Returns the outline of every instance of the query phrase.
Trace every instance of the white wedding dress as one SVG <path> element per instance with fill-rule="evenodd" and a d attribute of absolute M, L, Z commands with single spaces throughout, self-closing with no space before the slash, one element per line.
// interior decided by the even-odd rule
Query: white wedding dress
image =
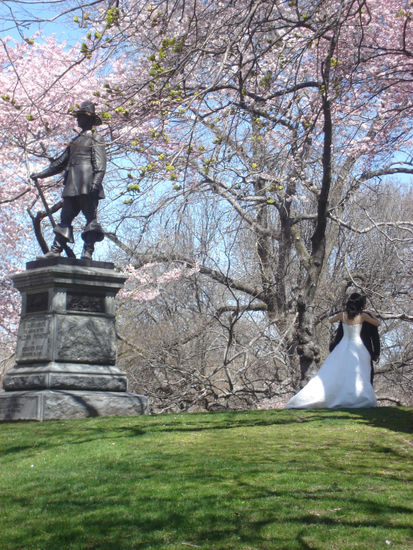
<path fill-rule="evenodd" d="M 286 406 L 288 408 L 356 408 L 375 407 L 377 403 L 376 397 L 370 381 L 370 355 L 360 336 L 362 324 L 348 325 L 343 321 L 343 337 L 327 358 L 318 372 L 299 392 L 290 399 Z"/>

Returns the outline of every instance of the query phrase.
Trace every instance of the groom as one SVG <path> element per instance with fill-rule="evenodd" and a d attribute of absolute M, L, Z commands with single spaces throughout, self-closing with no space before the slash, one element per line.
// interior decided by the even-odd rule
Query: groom
<path fill-rule="evenodd" d="M 365 346 L 370 353 L 371 361 L 371 373 L 370 378 L 371 384 L 373 384 L 374 374 L 373 362 L 378 361 L 380 354 L 380 340 L 377 326 L 374 326 L 367 322 L 363 322 L 360 336 Z M 334 340 L 330 345 L 330 352 L 333 350 L 343 337 L 343 327 L 341 321 L 336 332 Z M 365 310 L 363 311 L 371 316 L 371 314 Z"/>

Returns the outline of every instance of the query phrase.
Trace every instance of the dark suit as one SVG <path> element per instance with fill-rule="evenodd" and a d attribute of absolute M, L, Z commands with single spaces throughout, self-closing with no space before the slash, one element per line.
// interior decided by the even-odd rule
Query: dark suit
<path fill-rule="evenodd" d="M 82 133 L 74 139 L 60 156 L 51 162 L 50 166 L 38 175 L 39 178 L 44 178 L 52 176 L 65 171 L 63 198 L 71 196 L 87 195 L 93 190 L 98 196 L 102 200 L 105 196 L 103 189 L 102 183 L 106 168 L 106 159 L 105 146 L 101 137 L 89 130 Z"/>
<path fill-rule="evenodd" d="M 377 327 L 367 322 L 363 322 L 360 336 L 365 346 L 370 353 L 371 361 L 371 375 L 370 380 L 373 385 L 374 374 L 373 361 L 379 360 L 380 352 L 380 340 L 378 331 Z M 337 330 L 333 341 L 330 345 L 330 352 L 333 350 L 343 337 L 343 327 L 341 321 Z"/>
<path fill-rule="evenodd" d="M 60 156 L 53 161 L 47 169 L 37 175 L 40 179 L 49 177 L 65 171 L 63 196 L 63 204 L 60 223 L 55 227 L 55 233 L 61 238 L 73 243 L 73 232 L 71 226 L 73 220 L 81 210 L 86 219 L 86 226 L 82 234 L 82 238 L 91 245 L 98 240 L 102 240 L 104 235 L 103 230 L 96 220 L 98 200 L 105 197 L 102 183 L 106 169 L 106 159 L 105 146 L 102 138 L 90 130 L 85 130 L 74 139 Z"/>

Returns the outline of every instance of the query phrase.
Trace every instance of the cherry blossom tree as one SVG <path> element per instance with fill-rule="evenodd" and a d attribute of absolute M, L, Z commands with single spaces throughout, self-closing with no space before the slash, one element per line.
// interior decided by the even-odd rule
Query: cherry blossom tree
<path fill-rule="evenodd" d="M 245 306 L 227 304 L 226 308 L 262 309 L 283 330 L 296 316 L 296 328 L 287 344 L 293 356 L 300 355 L 299 378 L 304 379 L 309 369 L 320 356 L 314 337 L 315 324 L 322 311 L 318 311 L 320 280 L 326 276 L 330 251 L 334 246 L 334 236 L 340 228 L 360 232 L 397 227 L 406 233 L 411 230 L 411 222 L 361 219 L 351 226 L 341 217 L 360 189 L 365 189 L 378 178 L 394 174 L 411 174 L 411 64 L 410 13 L 401 2 L 348 1 L 344 2 L 194 2 L 120 3 L 97 13 L 95 23 L 112 51 L 122 57 L 125 77 L 116 83 L 109 78 L 103 98 L 111 109 L 114 135 L 130 159 L 129 184 L 130 217 L 144 206 L 149 193 L 163 193 L 156 206 L 192 202 L 202 192 L 221 204 L 223 223 L 235 224 L 251 235 L 256 247 L 253 263 L 255 267 L 254 280 L 228 276 L 222 281 L 245 297 Z M 204 271 L 219 280 L 219 274 L 205 264 Z M 164 185 L 167 178 L 176 194 Z"/>

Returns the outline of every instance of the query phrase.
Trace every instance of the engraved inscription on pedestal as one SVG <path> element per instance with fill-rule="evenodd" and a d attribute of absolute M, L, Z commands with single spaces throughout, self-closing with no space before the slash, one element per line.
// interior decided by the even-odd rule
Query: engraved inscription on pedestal
<path fill-rule="evenodd" d="M 50 317 L 45 315 L 37 315 L 37 316 L 21 319 L 18 333 L 18 337 L 16 355 L 17 362 L 29 362 L 46 360 L 49 358 L 50 342 Z"/>
<path fill-rule="evenodd" d="M 27 393 L 19 393 L 16 394 L 10 393 L 4 393 L 0 394 L 0 420 L 28 420 L 32 419 L 34 420 L 39 419 L 39 405 L 40 395 L 30 395 Z"/>

